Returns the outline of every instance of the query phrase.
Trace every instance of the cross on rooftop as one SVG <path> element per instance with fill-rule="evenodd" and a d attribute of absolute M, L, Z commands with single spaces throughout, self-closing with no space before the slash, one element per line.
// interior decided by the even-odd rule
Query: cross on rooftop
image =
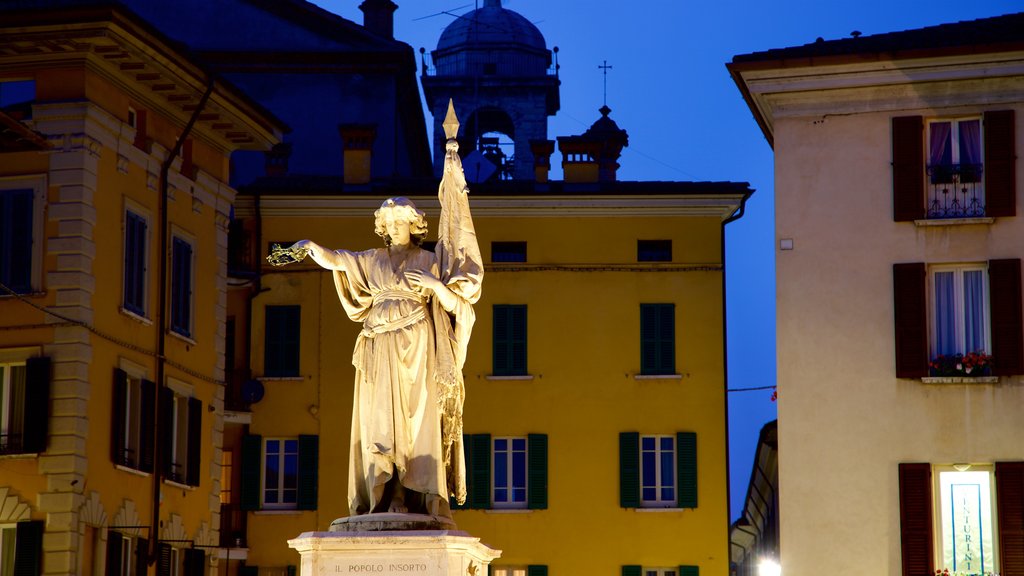
<path fill-rule="evenodd" d="M 603 105 L 606 106 L 607 104 L 607 76 L 608 70 L 612 69 L 613 67 L 607 64 L 607 60 L 604 60 L 602 65 L 598 65 L 598 68 L 602 70 L 604 76 L 603 83 L 604 81 L 603 100 Z"/>

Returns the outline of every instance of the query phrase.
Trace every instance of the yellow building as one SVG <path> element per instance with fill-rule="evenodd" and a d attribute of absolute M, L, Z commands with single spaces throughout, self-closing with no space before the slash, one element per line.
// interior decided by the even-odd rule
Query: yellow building
<path fill-rule="evenodd" d="M 25 3 L 5 3 L 0 23 L 0 295 L 0 574 L 208 574 L 214 569 L 219 525 L 228 223 L 235 192 L 227 186 L 229 154 L 238 149 L 267 149 L 279 141 L 284 126 L 247 97 L 208 74 L 152 28 L 121 8 L 18 10 Z"/>
<path fill-rule="evenodd" d="M 571 182 L 546 182 L 548 157 L 537 157 L 539 181 L 493 181 L 473 186 L 470 201 L 487 272 L 466 366 L 465 426 L 470 499 L 454 516 L 457 526 L 504 553 L 492 567 L 492 574 L 726 575 L 729 568 L 724 335 L 723 225 L 740 214 L 751 189 L 736 183 L 616 182 L 613 169 L 599 180 L 598 157 L 576 152 L 565 160 Z M 299 559 L 284 541 L 310 530 L 326 530 L 334 519 L 347 515 L 348 442 L 353 391 L 352 348 L 360 328 L 342 311 L 331 275 L 308 261 L 283 268 L 263 267 L 258 286 L 232 296 L 229 315 L 251 317 L 250 340 L 252 412 L 238 415 L 240 494 L 247 515 L 247 574 L 282 574 Z M 436 181 L 350 186 L 342 179 L 296 179 L 266 178 L 241 189 L 235 213 L 266 257 L 268 245 L 308 238 L 328 247 L 362 250 L 382 245 L 373 232 L 373 212 L 387 196 L 409 195 L 437 227 Z"/>

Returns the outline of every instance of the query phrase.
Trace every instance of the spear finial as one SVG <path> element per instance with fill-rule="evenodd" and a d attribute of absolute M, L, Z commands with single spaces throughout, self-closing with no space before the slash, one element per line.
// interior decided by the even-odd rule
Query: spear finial
<path fill-rule="evenodd" d="M 450 140 L 456 138 L 457 136 L 460 125 L 454 109 L 453 101 L 450 97 L 447 114 L 442 124 L 445 132 L 446 138 Z"/>

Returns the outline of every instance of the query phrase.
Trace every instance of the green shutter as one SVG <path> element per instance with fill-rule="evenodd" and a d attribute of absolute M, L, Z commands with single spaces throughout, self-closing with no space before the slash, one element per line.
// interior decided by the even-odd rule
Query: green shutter
<path fill-rule="evenodd" d="M 158 544 L 157 571 L 157 576 L 170 576 L 172 568 L 172 548 L 170 544 L 162 542 Z"/>
<path fill-rule="evenodd" d="M 301 510 L 317 510 L 318 480 L 319 437 L 315 435 L 299 435 L 298 440 L 298 485 L 297 508 Z"/>
<path fill-rule="evenodd" d="M 548 565 L 527 565 L 527 576 L 548 576 Z"/>
<path fill-rule="evenodd" d="M 640 504 L 640 469 L 639 432 L 622 432 L 619 438 L 620 466 L 620 506 L 624 508 L 637 508 Z"/>
<path fill-rule="evenodd" d="M 135 570 L 135 575 L 143 575 L 148 574 L 147 568 L 148 566 L 148 539 L 142 538 L 135 538 L 136 545 L 134 550 Z"/>
<path fill-rule="evenodd" d="M 678 491 L 677 489 L 678 504 L 679 508 L 697 508 L 698 499 L 697 484 L 698 480 L 697 471 L 697 447 L 696 432 L 680 432 L 676 434 Z"/>
<path fill-rule="evenodd" d="M 187 456 L 185 483 L 190 486 L 198 486 L 200 482 L 200 476 L 202 445 L 202 426 L 203 404 L 199 399 L 193 397 L 188 399 Z"/>
<path fill-rule="evenodd" d="M 467 500 L 467 507 L 475 509 L 489 509 L 491 505 L 491 455 L 492 447 L 490 434 L 475 434 L 469 436 L 469 447 L 471 454 L 471 468 L 468 469 L 471 492 Z"/>
<path fill-rule="evenodd" d="M 642 567 L 639 565 L 622 565 L 621 576 L 642 576 Z"/>
<path fill-rule="evenodd" d="M 157 386 L 152 380 L 141 380 L 141 415 L 139 457 L 138 465 L 140 471 L 153 473 L 154 467 L 154 445 L 157 426 L 154 414 L 156 407 L 156 394 Z"/>
<path fill-rule="evenodd" d="M 241 453 L 240 504 L 241 509 L 247 511 L 259 510 L 261 501 L 262 455 L 262 437 L 258 435 L 247 435 L 242 438 Z"/>
<path fill-rule="evenodd" d="M 127 374 L 122 370 L 115 368 L 112 393 L 111 448 L 111 459 L 117 465 L 126 465 L 124 450 L 124 435 L 126 426 L 125 417 L 127 390 Z"/>
<path fill-rule="evenodd" d="M 26 377 L 24 397 L 23 453 L 41 453 L 46 451 L 49 417 L 51 366 L 50 357 L 34 357 L 26 360 Z"/>
<path fill-rule="evenodd" d="M 528 445 L 528 455 L 527 504 L 529 509 L 547 509 L 548 505 L 548 436 L 544 434 L 529 434 L 527 439 Z"/>
<path fill-rule="evenodd" d="M 121 576 L 122 572 L 121 558 L 122 538 L 122 534 L 115 531 L 108 531 L 106 557 L 106 576 Z"/>
<path fill-rule="evenodd" d="M 527 375 L 527 305 L 493 305 L 493 357 L 492 372 L 496 375 Z"/>
<path fill-rule="evenodd" d="M 42 545 L 45 521 L 29 521 L 16 523 L 15 548 L 15 559 L 13 576 L 37 576 L 42 573 L 41 567 Z"/>
<path fill-rule="evenodd" d="M 699 576 L 699 567 L 694 565 L 679 565 L 679 576 Z"/>
<path fill-rule="evenodd" d="M 641 304 L 641 373 L 647 375 L 663 375 L 675 373 L 675 304 Z"/>

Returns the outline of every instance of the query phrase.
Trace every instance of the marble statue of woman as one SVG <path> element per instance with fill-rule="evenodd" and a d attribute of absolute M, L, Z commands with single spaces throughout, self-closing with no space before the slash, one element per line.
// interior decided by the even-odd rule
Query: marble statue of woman
<path fill-rule="evenodd" d="M 462 504 L 466 494 L 462 439 L 463 365 L 474 316 L 472 304 L 479 300 L 483 269 L 468 203 L 466 187 L 455 141 L 450 139 L 439 194 L 442 208 L 438 243 L 435 253 L 419 248 L 428 231 L 425 216 L 408 198 L 389 198 L 375 213 L 375 230 L 386 246 L 359 252 L 331 250 L 305 239 L 287 249 L 300 258 L 306 253 L 320 266 L 333 271 L 338 296 L 349 318 L 363 324 L 352 355 L 355 372 L 348 496 L 352 516 L 377 512 L 405 512 L 450 517 L 450 498 Z"/>

